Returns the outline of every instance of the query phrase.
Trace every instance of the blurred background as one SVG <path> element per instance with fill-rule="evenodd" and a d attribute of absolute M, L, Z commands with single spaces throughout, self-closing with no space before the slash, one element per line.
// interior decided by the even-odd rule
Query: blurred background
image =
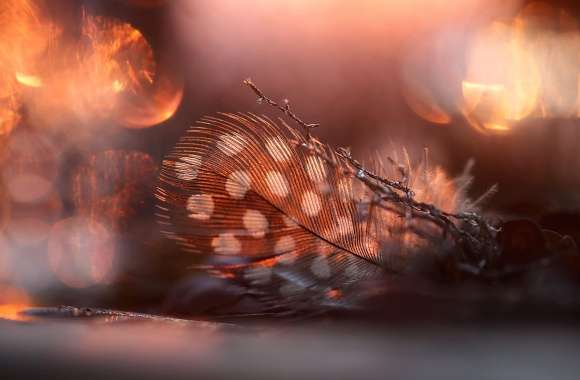
<path fill-rule="evenodd" d="M 289 99 L 294 110 L 307 121 L 322 123 L 316 134 L 335 146 L 350 146 L 361 159 L 391 143 L 406 145 L 412 153 L 428 147 L 434 160 L 452 175 L 460 174 L 469 159 L 474 158 L 474 181 L 469 193 L 475 198 L 496 183 L 500 191 L 484 205 L 487 213 L 497 217 L 529 217 L 548 228 L 580 238 L 580 6 L 576 1 L 462 0 L 359 0 L 297 0 L 289 2 L 265 0 L 3 0 L 0 6 L 0 311 L 5 316 L 24 305 L 68 304 L 157 311 L 168 290 L 183 279 L 197 259 L 181 253 L 158 233 L 152 196 L 161 160 L 190 125 L 202 116 L 219 112 L 249 111 L 279 116 L 262 104 L 240 83 L 248 76 L 274 99 Z"/>

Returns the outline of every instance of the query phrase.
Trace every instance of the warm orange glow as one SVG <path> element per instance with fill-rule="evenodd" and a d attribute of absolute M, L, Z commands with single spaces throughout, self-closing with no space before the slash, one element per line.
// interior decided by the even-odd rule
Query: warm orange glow
<path fill-rule="evenodd" d="M 514 23 L 518 38 L 526 48 L 534 57 L 540 69 L 541 83 L 541 99 L 536 115 L 542 117 L 575 117 L 578 94 L 575 82 L 579 72 L 580 42 L 580 30 L 577 21 L 564 10 L 543 2 L 532 2 L 522 9 Z"/>
<path fill-rule="evenodd" d="M 464 110 L 467 121 L 474 127 L 483 132 L 494 132 L 507 131 L 510 129 L 506 119 L 506 90 L 504 86 L 500 84 L 494 84 L 488 85 L 464 81 L 462 84 L 462 90 L 464 101 Z M 479 115 L 481 119 L 477 118 Z"/>
<path fill-rule="evenodd" d="M 28 304 L 24 303 L 22 304 L 3 304 L 5 305 L 0 304 L 0 319 L 5 319 L 15 321 L 26 321 L 32 319 L 21 313 L 32 306 Z"/>
<path fill-rule="evenodd" d="M 419 160 L 413 159 L 407 151 L 392 147 L 391 149 L 385 149 L 377 154 L 373 165 L 381 176 L 388 178 L 401 180 L 405 177 L 407 184 L 413 191 L 417 201 L 434 205 L 442 211 L 453 213 L 468 211 L 470 206 L 467 200 L 466 189 L 470 179 L 468 175 L 457 178 L 451 178 L 441 167 L 430 165 L 428 155 L 423 151 L 423 159 Z M 420 231 L 431 233 L 441 233 L 433 225 L 416 218 L 408 219 L 398 213 L 384 208 L 378 207 L 373 210 L 372 222 L 368 227 L 369 234 L 375 238 L 382 247 L 391 247 L 390 256 L 393 260 L 389 265 L 404 265 L 404 260 L 399 264 L 395 258 L 417 253 L 421 249 L 428 249 L 430 242 L 408 227 L 413 227 Z M 363 186 L 358 188 L 353 187 L 353 193 L 356 194 L 356 198 L 366 202 L 371 200 L 374 194 Z M 412 156 L 419 157 L 419 151 Z"/>
<path fill-rule="evenodd" d="M 404 89 L 403 94 L 408 106 L 419 116 L 425 120 L 435 124 L 447 124 L 451 122 L 451 116 L 441 108 L 441 107 L 437 102 L 434 96 L 429 93 L 427 89 L 420 87 L 420 85 L 413 87 L 407 85 Z"/>
<path fill-rule="evenodd" d="M 15 75 L 18 82 L 23 85 L 29 87 L 37 88 L 42 86 L 42 79 L 36 76 L 32 75 L 28 75 L 23 73 L 17 72 Z"/>
<path fill-rule="evenodd" d="M 95 85 L 96 93 L 103 96 L 111 96 L 110 91 L 114 94 L 122 92 L 137 93 L 153 83 L 156 67 L 151 47 L 140 32 L 129 24 L 120 21 L 87 15 L 84 20 L 83 27 L 83 35 L 86 40 L 87 47 L 81 51 L 83 55 L 79 62 L 81 71 L 85 71 L 86 75 L 91 75 L 90 84 Z"/>
<path fill-rule="evenodd" d="M 492 132 L 506 132 L 512 129 L 514 123 L 529 117 L 573 117 L 578 115 L 579 94 L 578 81 L 579 70 L 578 59 L 580 55 L 580 32 L 576 21 L 564 11 L 542 2 L 532 2 L 524 7 L 517 17 L 510 23 L 495 22 L 481 32 L 473 41 L 469 52 L 467 74 L 462 84 L 463 102 L 462 112 L 470 123 L 481 131 Z"/>
<path fill-rule="evenodd" d="M 21 92 L 18 85 L 37 88 L 42 83 L 40 77 L 33 74 L 45 63 L 42 58 L 53 37 L 59 33 L 57 29 L 42 17 L 40 6 L 41 1 L 27 0 L 3 0 L 0 5 L 0 135 L 8 135 L 20 120 L 20 109 L 23 103 Z"/>
<path fill-rule="evenodd" d="M 113 260 L 115 253 L 115 241 L 113 233 L 103 224 L 96 221 L 81 217 L 74 217 L 62 220 L 54 225 L 50 233 L 48 244 L 48 257 L 51 268 L 60 281 L 70 287 L 80 288 L 108 282 L 112 276 Z"/>
<path fill-rule="evenodd" d="M 0 64 L 0 138 L 4 138 L 9 135 L 20 119 L 20 113 L 19 111 L 20 105 L 15 84 L 8 74 L 2 71 L 2 67 Z"/>
<path fill-rule="evenodd" d="M 42 16 L 41 1 L 27 0 L 3 0 L 0 5 L 0 135 L 8 135 L 21 119 L 20 110 L 23 103 L 22 94 L 17 85 L 36 88 L 42 84 L 42 80 L 36 74 L 45 63 L 43 57 L 51 41 L 59 34 L 59 30 Z"/>
<path fill-rule="evenodd" d="M 151 89 L 146 96 L 135 97 L 125 103 L 124 111 L 119 116 L 119 121 L 125 126 L 129 128 L 144 128 L 160 124 L 168 120 L 174 115 L 182 101 L 183 95 L 183 80 L 171 80 L 167 77 L 162 77 Z"/>
<path fill-rule="evenodd" d="M 21 312 L 32 307 L 30 297 L 23 290 L 10 286 L 0 284 L 0 319 L 6 319 L 16 321 L 25 321 L 31 319 Z"/>
<path fill-rule="evenodd" d="M 0 6 L 0 66 L 4 70 L 30 74 L 35 72 L 43 65 L 42 58 L 53 38 L 59 34 L 59 30 L 43 16 L 42 1 L 28 0 L 3 0 Z"/>
<path fill-rule="evenodd" d="M 450 52 L 439 47 L 447 44 L 436 44 L 423 38 L 411 44 L 402 54 L 400 78 L 402 95 L 410 109 L 421 118 L 435 124 L 449 124 L 452 120 L 451 112 L 455 111 L 456 97 L 450 90 L 450 83 L 459 78 L 459 73 L 445 72 L 436 77 L 431 74 L 441 70 L 447 71 L 449 64 L 442 64 L 442 55 L 447 60 L 451 59 Z"/>
<path fill-rule="evenodd" d="M 181 102 L 183 93 L 183 80 L 173 80 L 160 70 L 153 57 L 153 53 L 150 46 L 141 33 L 130 25 L 115 20 L 86 16 L 83 31 L 85 36 L 90 42 L 90 47 L 80 65 L 83 77 L 92 78 L 81 90 L 81 94 L 90 94 L 85 103 L 92 106 L 95 113 L 99 115 L 108 115 L 123 125 L 132 128 L 145 128 L 164 122 L 173 116 Z"/>
<path fill-rule="evenodd" d="M 39 1 L 25 0 L 6 0 L 0 7 L 0 133 L 8 134 L 20 120 L 20 107 L 25 106 L 32 124 L 44 127 L 61 128 L 72 123 L 81 124 L 83 128 L 68 135 L 83 137 L 101 122 L 115 122 L 133 128 L 145 128 L 161 123 L 172 117 L 181 101 L 184 84 L 158 72 L 152 49 L 141 32 L 128 23 L 116 19 L 92 15 L 86 12 L 82 16 L 79 34 L 72 34 L 66 25 L 57 25 Z"/>
<path fill-rule="evenodd" d="M 342 293 L 340 289 L 329 289 L 326 294 L 328 298 L 335 300 L 338 300 L 342 298 Z"/>
<path fill-rule="evenodd" d="M 539 71 L 535 58 L 518 37 L 511 25 L 496 22 L 480 33 L 473 43 L 469 54 L 467 75 L 462 85 L 464 104 L 463 112 L 469 120 L 473 121 L 485 131 L 500 131 L 507 130 L 512 122 L 521 120 L 531 114 L 538 104 L 541 82 Z"/>
<path fill-rule="evenodd" d="M 501 94 L 505 92 L 505 86 L 501 84 L 489 84 L 475 83 L 467 81 L 462 81 L 462 91 L 465 105 L 467 110 L 473 111 L 483 98 L 489 94 Z M 498 95 L 490 95 L 496 97 L 500 95 Z"/>
<path fill-rule="evenodd" d="M 29 102 L 33 118 L 44 125 L 51 124 L 57 127 L 67 122 L 81 120 L 87 125 L 99 120 L 110 120 L 126 112 L 124 103 L 128 97 L 142 96 L 154 82 L 156 67 L 151 48 L 141 33 L 129 24 L 116 20 L 84 14 L 80 40 L 71 44 L 62 41 L 50 52 L 52 66 L 46 67 L 44 85 L 40 91 L 30 95 Z M 51 118 L 46 118 L 46 114 L 52 114 Z"/>
<path fill-rule="evenodd" d="M 508 125 L 495 123 L 485 123 L 484 126 L 487 130 L 495 131 L 499 132 L 506 131 L 510 130 L 510 127 Z"/>

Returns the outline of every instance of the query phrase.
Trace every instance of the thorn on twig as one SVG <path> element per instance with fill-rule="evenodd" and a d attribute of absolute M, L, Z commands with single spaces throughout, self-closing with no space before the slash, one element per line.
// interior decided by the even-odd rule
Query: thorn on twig
<path fill-rule="evenodd" d="M 249 77 L 243 81 L 243 84 L 247 86 L 254 92 L 257 97 L 258 104 L 265 102 L 269 105 L 274 107 L 280 110 L 290 118 L 304 129 L 307 139 L 310 140 L 312 136 L 311 135 L 311 130 L 321 125 L 318 123 L 306 123 L 301 119 L 291 110 L 290 103 L 288 99 L 284 99 L 282 104 L 279 103 L 266 96 L 254 83 Z"/>

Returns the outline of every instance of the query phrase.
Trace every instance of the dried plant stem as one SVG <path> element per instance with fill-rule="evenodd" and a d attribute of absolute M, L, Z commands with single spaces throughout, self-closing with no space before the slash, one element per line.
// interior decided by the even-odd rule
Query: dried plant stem
<path fill-rule="evenodd" d="M 306 148 L 310 149 L 331 164 L 336 163 L 337 158 L 344 160 L 350 165 L 353 175 L 375 193 L 377 206 L 396 212 L 402 216 L 426 220 L 439 226 L 445 235 L 449 234 L 455 241 L 461 253 L 459 259 L 469 272 L 478 273 L 484 269 L 490 258 L 498 254 L 499 248 L 495 238 L 498 229 L 477 213 L 473 212 L 456 213 L 449 213 L 439 209 L 434 205 L 417 201 L 412 189 L 408 188 L 405 181 L 398 181 L 385 178 L 367 169 L 353 157 L 348 149 L 342 148 L 334 150 L 323 144 L 311 134 L 311 130 L 319 126 L 319 123 L 307 123 L 291 110 L 288 100 L 285 100 L 283 105 L 270 98 L 250 79 L 246 79 L 243 83 L 251 89 L 258 98 L 258 102 L 263 102 L 277 109 L 294 121 L 305 133 L 307 144 Z M 400 207 L 392 207 L 393 204 Z"/>
<path fill-rule="evenodd" d="M 321 125 L 318 123 L 306 123 L 300 118 L 290 109 L 290 105 L 287 99 L 284 100 L 284 105 L 282 105 L 268 97 L 256 86 L 250 78 L 243 81 L 243 83 L 249 87 L 258 97 L 258 101 L 264 101 L 269 105 L 274 107 L 278 109 L 289 117 L 303 128 L 306 134 L 309 139 L 311 138 L 311 130 Z"/>

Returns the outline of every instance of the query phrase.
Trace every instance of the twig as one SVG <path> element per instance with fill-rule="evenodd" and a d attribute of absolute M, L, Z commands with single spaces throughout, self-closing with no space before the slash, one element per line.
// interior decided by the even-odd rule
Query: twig
<path fill-rule="evenodd" d="M 488 222 L 480 215 L 474 212 L 450 213 L 440 210 L 436 206 L 415 200 L 413 191 L 407 186 L 406 181 L 396 181 L 385 178 L 365 168 L 360 162 L 353 158 L 349 150 L 344 148 L 332 149 L 325 146 L 311 135 L 311 130 L 321 124 L 315 123 L 306 123 L 292 111 L 287 100 L 282 105 L 268 97 L 249 78 L 243 81 L 258 97 L 258 101 L 266 103 L 282 112 L 304 129 L 309 148 L 331 164 L 336 164 L 336 156 L 350 165 L 356 178 L 364 184 L 377 195 L 379 202 L 384 202 L 379 206 L 397 212 L 391 204 L 399 205 L 403 208 L 397 213 L 402 216 L 426 220 L 439 226 L 445 234 L 451 235 L 463 253 L 463 264 L 470 268 L 469 271 L 483 271 L 490 258 L 498 254 L 499 247 L 495 238 L 498 229 Z"/>
<path fill-rule="evenodd" d="M 290 109 L 290 105 L 288 99 L 284 99 L 284 105 L 282 105 L 268 97 L 256 86 L 250 78 L 243 80 L 243 84 L 247 85 L 258 97 L 258 102 L 265 102 L 269 105 L 274 107 L 280 110 L 298 124 L 304 129 L 308 139 L 312 138 L 311 137 L 310 131 L 315 128 L 321 125 L 318 123 L 306 123 L 300 118 Z"/>

